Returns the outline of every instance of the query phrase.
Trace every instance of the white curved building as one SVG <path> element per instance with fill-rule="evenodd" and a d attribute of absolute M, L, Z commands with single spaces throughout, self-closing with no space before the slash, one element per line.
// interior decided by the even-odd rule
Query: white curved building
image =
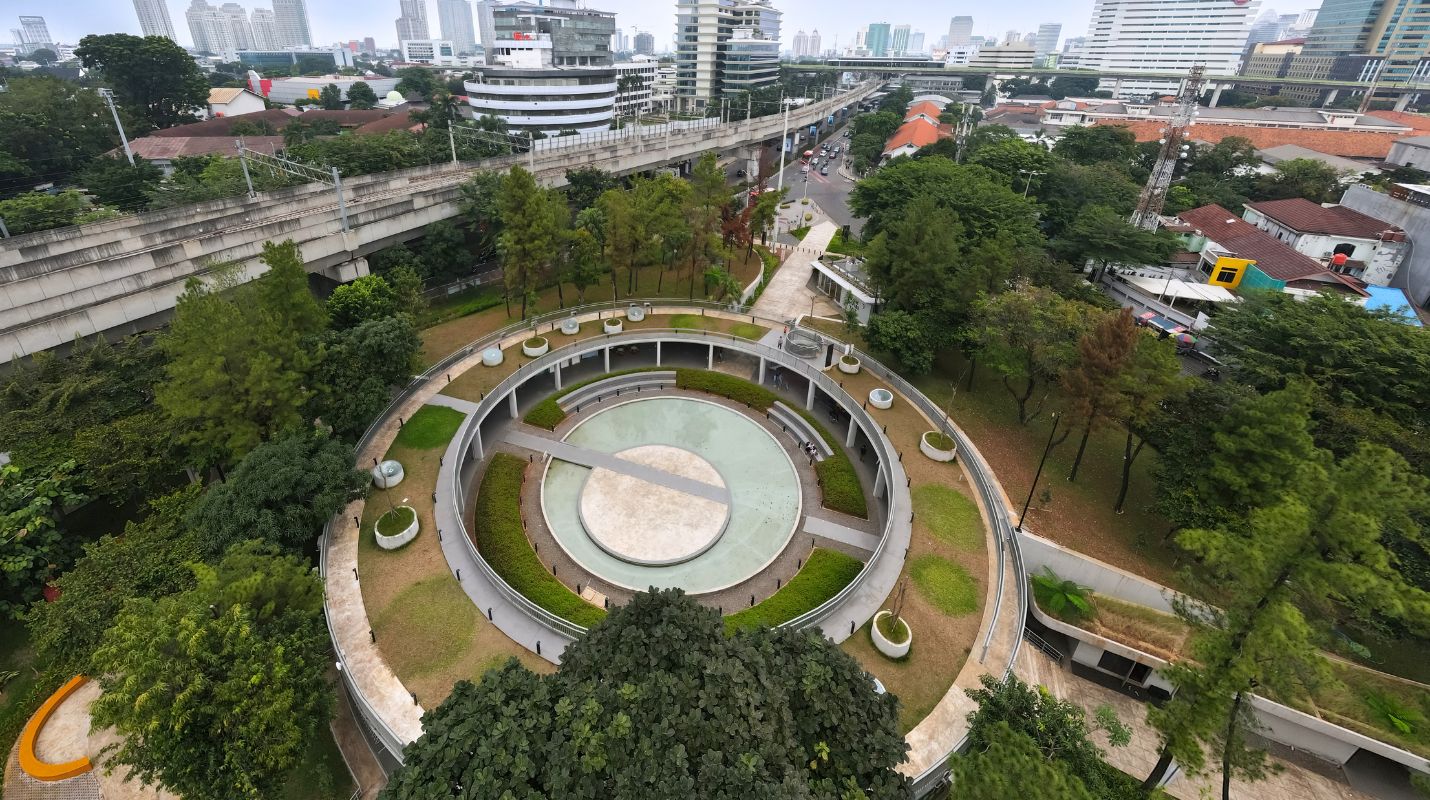
<path fill-rule="evenodd" d="M 504 120 L 512 132 L 538 131 L 547 135 L 608 129 L 614 120 L 618 80 L 611 50 L 611 36 L 615 29 L 614 14 L 580 7 L 572 0 L 545 0 L 540 5 L 524 2 L 496 4 L 489 1 L 481 4 L 483 44 L 487 65 L 474 69 L 473 79 L 463 82 L 474 116 L 490 115 Z"/>

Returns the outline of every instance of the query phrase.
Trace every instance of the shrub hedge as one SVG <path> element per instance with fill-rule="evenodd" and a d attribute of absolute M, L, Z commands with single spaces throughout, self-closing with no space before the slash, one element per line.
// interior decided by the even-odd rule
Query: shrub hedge
<path fill-rule="evenodd" d="M 823 505 L 832 510 L 863 518 L 868 516 L 867 505 L 857 473 L 844 451 L 838 447 L 838 442 L 813 415 L 799 408 L 792 409 L 804 417 L 824 440 L 830 444 L 835 453 L 816 464 L 816 473 L 819 477 Z M 767 410 L 778 400 L 778 396 L 763 387 L 723 373 L 694 369 L 677 369 L 677 387 L 719 395 L 762 411 Z"/>
<path fill-rule="evenodd" d="M 822 548 L 815 548 L 806 563 L 788 583 L 768 598 L 752 607 L 726 617 L 725 622 L 727 631 L 784 623 L 818 607 L 851 583 L 864 566 L 864 562 L 838 551 Z"/>
<path fill-rule="evenodd" d="M 636 368 L 611 372 L 568 386 L 544 399 L 531 408 L 523 418 L 525 423 L 551 431 L 567 417 L 566 412 L 560 408 L 558 400 L 576 390 L 595 382 L 618 376 L 640 372 L 657 371 L 665 368 L 653 367 Z"/>
<path fill-rule="evenodd" d="M 475 537 L 478 550 L 501 578 L 523 595 L 544 609 L 578 625 L 589 627 L 605 619 L 606 612 L 585 602 L 548 572 L 537 556 L 526 536 L 520 509 L 520 495 L 527 462 L 510 454 L 498 453 L 493 456 L 480 485 L 475 505 Z"/>

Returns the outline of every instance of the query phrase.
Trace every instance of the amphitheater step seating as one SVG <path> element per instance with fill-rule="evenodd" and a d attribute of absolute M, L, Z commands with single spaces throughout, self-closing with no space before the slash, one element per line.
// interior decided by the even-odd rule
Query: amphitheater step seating
<path fill-rule="evenodd" d="M 562 411 L 568 411 L 600 397 L 612 395 L 619 390 L 620 392 L 667 388 L 675 385 L 676 373 L 672 370 L 657 370 L 616 376 L 606 379 L 597 381 L 577 389 L 562 397 L 557 402 Z"/>
<path fill-rule="evenodd" d="M 832 448 L 803 416 L 780 401 L 776 401 L 770 408 L 768 413 L 771 421 L 779 425 L 799 443 L 812 442 L 816 445 L 818 461 L 834 454 Z"/>

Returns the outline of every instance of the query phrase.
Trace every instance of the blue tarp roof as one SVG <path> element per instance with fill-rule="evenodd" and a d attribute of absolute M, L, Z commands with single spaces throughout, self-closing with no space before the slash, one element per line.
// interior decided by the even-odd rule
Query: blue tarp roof
<path fill-rule="evenodd" d="M 1397 288 L 1371 285 L 1365 287 L 1370 296 L 1365 302 L 1365 307 L 1370 310 L 1384 309 L 1398 314 L 1406 323 L 1419 327 L 1422 323 L 1414 311 L 1408 298 L 1402 290 Z"/>

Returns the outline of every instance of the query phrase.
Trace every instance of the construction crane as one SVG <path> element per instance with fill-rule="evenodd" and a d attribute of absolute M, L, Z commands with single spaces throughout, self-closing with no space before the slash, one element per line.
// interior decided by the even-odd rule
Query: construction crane
<path fill-rule="evenodd" d="M 1130 220 L 1133 225 L 1149 230 L 1154 230 L 1174 176 L 1177 161 L 1187 156 L 1189 148 L 1189 130 L 1198 112 L 1198 100 L 1205 84 L 1204 67 L 1196 64 L 1192 69 L 1178 92 L 1168 126 L 1161 131 L 1160 146 L 1156 160 Z"/>

